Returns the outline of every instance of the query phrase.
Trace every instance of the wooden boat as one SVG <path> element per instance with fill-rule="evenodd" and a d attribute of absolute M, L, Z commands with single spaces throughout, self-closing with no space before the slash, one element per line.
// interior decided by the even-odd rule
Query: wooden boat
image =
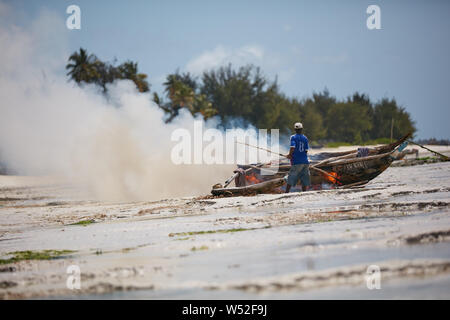
<path fill-rule="evenodd" d="M 359 157 L 350 153 L 326 159 L 315 163 L 311 163 L 310 167 L 311 185 L 314 186 L 330 185 L 334 187 L 342 187 L 360 185 L 365 184 L 379 175 L 390 166 L 393 161 L 397 159 L 408 143 L 405 141 L 410 135 L 406 135 L 394 143 L 372 149 L 368 156 L 364 157 Z M 212 195 L 242 195 L 262 193 L 271 193 L 278 189 L 286 182 L 285 178 L 291 166 L 289 163 L 281 163 L 277 166 L 261 165 L 258 167 L 250 165 L 240 166 L 241 173 L 246 179 L 236 179 L 236 187 L 232 188 L 223 188 L 220 184 L 211 190 Z M 245 181 L 244 185 L 237 181 Z"/>

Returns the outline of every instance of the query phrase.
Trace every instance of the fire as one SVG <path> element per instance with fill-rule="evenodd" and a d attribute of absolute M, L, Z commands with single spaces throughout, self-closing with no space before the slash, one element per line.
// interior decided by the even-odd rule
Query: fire
<path fill-rule="evenodd" d="M 324 175 L 326 179 L 332 183 L 333 184 L 335 184 L 337 180 L 336 179 L 336 178 L 339 179 L 339 177 L 337 173 L 335 172 L 329 172 L 329 175 Z M 332 176 L 334 177 L 331 177 Z"/>
<path fill-rule="evenodd" d="M 262 181 L 258 179 L 255 175 L 255 174 L 251 173 L 253 174 L 246 175 L 245 178 L 248 185 L 256 184 L 261 182 Z"/>

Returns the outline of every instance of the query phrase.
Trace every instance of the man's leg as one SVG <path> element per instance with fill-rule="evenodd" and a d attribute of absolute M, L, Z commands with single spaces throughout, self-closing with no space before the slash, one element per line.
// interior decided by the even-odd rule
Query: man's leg
<path fill-rule="evenodd" d="M 302 190 L 303 192 L 307 191 L 309 186 L 310 186 L 310 178 L 309 165 L 307 164 L 305 165 L 304 165 L 301 171 L 300 178 L 302 185 Z"/>
<path fill-rule="evenodd" d="M 295 186 L 297 184 L 298 176 L 298 166 L 296 165 L 292 165 L 289 171 L 288 176 L 286 189 L 286 193 L 290 192 L 291 186 Z"/>

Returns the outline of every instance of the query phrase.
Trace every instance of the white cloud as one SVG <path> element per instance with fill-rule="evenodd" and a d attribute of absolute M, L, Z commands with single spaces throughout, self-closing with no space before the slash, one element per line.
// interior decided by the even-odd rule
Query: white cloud
<path fill-rule="evenodd" d="M 238 67 L 250 64 L 260 67 L 264 74 L 271 80 L 278 78 L 278 84 L 284 84 L 295 79 L 296 71 L 294 60 L 304 59 L 304 55 L 299 47 L 293 47 L 290 53 L 282 52 L 266 51 L 261 45 L 248 45 L 237 48 L 226 47 L 222 45 L 217 45 L 214 49 L 203 52 L 198 56 L 190 60 L 184 70 L 198 75 L 207 70 L 215 69 L 221 66 L 225 66 L 231 63 L 234 67 Z"/>
<path fill-rule="evenodd" d="M 257 65 L 263 62 L 265 55 L 264 49 L 260 46 L 256 45 L 248 45 L 235 49 L 219 45 L 212 50 L 204 52 L 197 57 L 189 61 L 186 67 L 187 71 L 195 74 L 199 74 L 206 70 L 208 70 L 232 63 L 232 65 L 239 66 L 247 64 L 253 64 Z"/>

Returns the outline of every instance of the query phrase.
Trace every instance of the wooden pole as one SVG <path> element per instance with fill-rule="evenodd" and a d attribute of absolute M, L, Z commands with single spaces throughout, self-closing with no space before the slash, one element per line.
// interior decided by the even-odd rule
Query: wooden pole
<path fill-rule="evenodd" d="M 241 144 L 256 148 L 262 150 L 263 150 L 270 153 L 279 155 L 280 156 L 286 157 L 286 156 L 280 153 L 274 152 L 268 149 L 257 146 L 251 145 L 247 143 L 243 143 L 238 141 L 235 142 Z"/>
<path fill-rule="evenodd" d="M 409 144 L 410 143 L 416 145 L 433 153 L 440 156 L 442 158 L 448 161 L 449 159 L 449 157 L 438 152 L 432 150 L 422 145 L 409 140 L 407 140 Z"/>
<path fill-rule="evenodd" d="M 319 166 L 330 163 L 331 162 L 338 160 L 344 159 L 353 158 L 357 156 L 357 152 L 356 152 L 345 155 L 326 159 L 325 159 L 313 165 L 315 166 Z"/>
<path fill-rule="evenodd" d="M 223 188 L 226 188 L 239 174 L 239 172 L 237 172 L 230 177 L 230 178 L 225 181 Z"/>

